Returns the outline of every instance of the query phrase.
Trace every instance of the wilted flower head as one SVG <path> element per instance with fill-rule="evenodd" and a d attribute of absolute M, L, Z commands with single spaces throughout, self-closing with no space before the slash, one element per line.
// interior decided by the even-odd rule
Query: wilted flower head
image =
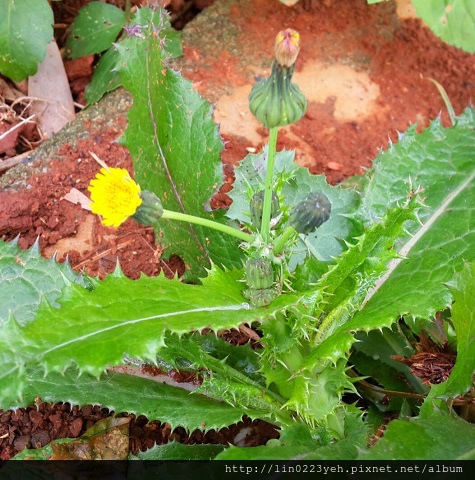
<path fill-rule="evenodd" d="M 300 44 L 300 36 L 298 32 L 292 29 L 288 28 L 287 29 L 280 31 L 276 37 L 274 47 L 276 61 L 283 67 L 291 67 L 295 62 L 300 49 L 299 42 Z"/>

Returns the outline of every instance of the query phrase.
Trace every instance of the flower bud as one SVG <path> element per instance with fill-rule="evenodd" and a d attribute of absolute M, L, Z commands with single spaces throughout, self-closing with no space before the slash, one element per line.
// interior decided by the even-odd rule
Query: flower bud
<path fill-rule="evenodd" d="M 293 227 L 298 233 L 308 234 L 314 231 L 330 218 L 331 208 L 331 204 L 328 198 L 322 193 L 316 192 L 314 193 L 310 193 L 306 198 L 291 209 L 289 217 L 289 225 Z"/>
<path fill-rule="evenodd" d="M 251 222 L 253 226 L 257 229 L 261 229 L 264 202 L 265 190 L 260 191 L 255 193 L 252 197 L 250 203 Z M 273 190 L 272 194 L 271 213 L 271 219 L 275 218 L 279 215 L 280 207 L 280 203 L 277 195 Z"/>
<path fill-rule="evenodd" d="M 296 59 L 299 51 L 299 35 L 295 30 L 287 29 L 279 33 L 275 42 L 275 59 L 270 76 L 260 81 L 254 85 L 249 96 L 249 107 L 251 111 L 262 124 L 268 128 L 283 126 L 297 122 L 305 113 L 307 105 L 305 97 L 297 85 L 292 82 Z"/>
<path fill-rule="evenodd" d="M 299 52 L 300 35 L 297 31 L 288 28 L 279 32 L 276 37 L 274 46 L 275 58 L 279 65 L 286 67 L 291 67 L 295 62 Z"/>
<path fill-rule="evenodd" d="M 250 289 L 267 289 L 273 286 L 274 280 L 274 274 L 271 261 L 266 258 L 252 258 L 247 260 L 245 268 L 246 280 L 247 284 Z"/>
<path fill-rule="evenodd" d="M 138 222 L 145 225 L 152 225 L 157 222 L 162 215 L 164 210 L 160 200 L 154 193 L 146 190 L 143 190 L 140 195 L 142 202 L 136 211 L 132 216 L 133 219 Z"/>
<path fill-rule="evenodd" d="M 275 62 L 273 66 L 271 76 L 255 84 L 251 91 L 249 98 L 249 107 L 251 111 L 256 117 L 266 128 L 270 128 L 288 125 L 297 122 L 304 114 L 306 110 L 307 104 L 305 97 L 298 86 L 291 82 L 294 67 L 287 68 L 282 66 Z"/>

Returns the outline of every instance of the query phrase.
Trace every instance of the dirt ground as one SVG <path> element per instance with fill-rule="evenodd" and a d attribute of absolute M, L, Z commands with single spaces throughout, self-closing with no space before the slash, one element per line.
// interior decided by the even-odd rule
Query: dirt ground
<path fill-rule="evenodd" d="M 368 6 L 364 0 L 301 0 L 292 10 L 270 0 L 254 0 L 250 9 L 236 1 L 228 17 L 237 33 L 228 44 L 211 45 L 206 53 L 201 45 L 190 43 L 185 34 L 185 58 L 181 60 L 183 74 L 192 81 L 203 96 L 216 103 L 216 119 L 220 124 L 225 146 L 222 156 L 226 180 L 214 206 L 227 206 L 231 202 L 225 193 L 232 188 L 233 168 L 251 149 L 259 150 L 266 141 L 267 132 L 256 124 L 246 109 L 245 100 L 255 78 L 269 71 L 273 38 L 281 28 L 289 26 L 301 32 L 302 42 L 295 79 L 309 99 L 308 111 L 302 120 L 281 132 L 278 148 L 297 149 L 297 161 L 314 173 L 324 173 L 333 185 L 371 165 L 378 151 L 415 121 L 422 129 L 444 109 L 440 95 L 428 78 L 436 79 L 445 88 L 457 114 L 473 100 L 475 71 L 473 57 L 440 41 L 416 19 L 397 18 L 392 2 Z M 118 260 L 127 276 L 136 280 L 141 274 L 156 275 L 162 270 L 168 276 L 184 273 L 184 264 L 176 255 L 164 260 L 166 252 L 156 243 L 153 230 L 128 220 L 117 230 L 103 227 L 97 218 L 62 198 L 74 187 L 86 194 L 89 182 L 99 168 L 88 152 L 92 151 L 110 166 L 119 166 L 133 171 L 131 159 L 126 149 L 116 142 L 126 127 L 126 116 L 113 129 L 90 123 L 90 136 L 60 147 L 61 160 L 53 160 L 44 173 L 34 173 L 28 181 L 28 188 L 13 190 L 6 186 L 0 190 L 0 238 L 9 241 L 19 236 L 19 247 L 26 249 L 39 237 L 42 253 L 50 258 L 57 251 L 59 260 L 67 258 L 76 270 L 103 277 L 114 269 Z M 110 414 L 97 407 L 71 408 L 67 405 L 43 405 L 11 412 L 0 412 L 0 460 L 7 459 L 24 448 L 43 445 L 56 438 L 81 435 L 92 422 Z M 131 452 L 150 447 L 154 442 L 163 443 L 172 438 L 188 442 L 225 443 L 232 440 L 242 425 L 221 432 L 187 438 L 184 432 L 170 432 L 167 426 L 140 418 L 131 423 Z M 80 74 L 76 68 L 71 84 L 76 100 L 80 101 L 91 72 L 91 60 Z M 278 435 L 275 429 L 259 421 L 254 432 L 263 432 L 256 445 Z M 174 15 L 181 22 L 192 9 L 198 13 L 197 2 L 180 15 L 186 2 L 179 2 Z M 20 152 L 20 142 L 0 154 L 0 164 Z M 448 124 L 447 113 L 442 113 L 443 123 Z M 0 134 L 9 125 L 0 124 Z"/>

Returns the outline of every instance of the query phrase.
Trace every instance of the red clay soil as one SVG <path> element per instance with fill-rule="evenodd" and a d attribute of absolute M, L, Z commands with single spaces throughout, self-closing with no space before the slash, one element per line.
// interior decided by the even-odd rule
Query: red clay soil
<path fill-rule="evenodd" d="M 297 139 L 303 139 L 310 145 L 312 161 L 304 163 L 312 174 L 326 174 L 329 183 L 335 184 L 352 175 L 363 173 L 362 167 L 369 167 L 380 149 L 386 149 L 389 139 L 397 142 L 397 132 L 404 132 L 412 124 L 417 123 L 420 131 L 442 112 L 443 123 L 448 127 L 449 121 L 443 101 L 436 88 L 428 79 L 434 79 L 444 87 L 456 113 L 460 114 L 473 100 L 475 95 L 475 64 L 473 55 L 445 44 L 417 19 L 400 20 L 395 14 L 395 2 L 385 2 L 369 6 L 365 0 L 300 0 L 295 7 L 289 8 L 270 0 L 254 0 L 244 4 L 236 1 L 231 13 L 232 22 L 241 33 L 237 41 L 239 57 L 217 44 L 215 55 L 203 54 L 192 45 L 187 47 L 186 54 L 195 60 L 184 67 L 185 75 L 192 79 L 205 97 L 209 97 L 209 92 L 224 90 L 227 83 L 240 86 L 254 83 L 254 70 L 259 66 L 270 67 L 275 34 L 285 27 L 290 27 L 300 32 L 301 46 L 296 67 L 297 72 L 302 71 L 308 63 L 318 61 L 325 65 L 349 65 L 355 70 L 367 73 L 380 90 L 375 114 L 343 123 L 335 118 L 335 97 L 330 96 L 322 103 L 310 102 L 305 116 L 290 128 L 292 139 L 284 134 L 279 134 L 278 149 L 295 149 L 297 162 L 302 145 Z M 235 133 L 224 137 L 227 142 L 223 157 L 225 162 L 235 165 L 248 153 L 249 141 Z M 267 142 L 268 132 L 262 128 L 262 144 Z"/>
<path fill-rule="evenodd" d="M 398 21 L 388 28 L 380 9 L 393 8 L 386 4 L 369 10 L 364 0 L 341 0 L 337 2 L 303 0 L 293 9 L 285 9 L 274 1 L 254 0 L 262 16 L 256 17 L 252 9 L 244 12 L 237 1 L 231 14 L 236 26 L 245 25 L 255 44 L 263 44 L 271 51 L 273 42 L 268 33 L 289 25 L 313 40 L 303 44 L 299 58 L 299 69 L 314 56 L 328 57 L 331 53 L 335 62 L 347 62 L 346 53 L 356 41 L 362 65 L 381 90 L 381 115 L 366 118 L 360 122 L 338 123 L 333 116 L 334 99 L 330 98 L 322 104 L 311 104 L 305 117 L 291 129 L 295 135 L 307 139 L 314 149 L 314 163 L 308 167 L 312 173 L 325 173 L 333 185 L 352 175 L 361 173 L 361 166 L 368 167 L 379 149 L 387 145 L 388 137 L 397 140 L 397 131 L 404 131 L 410 123 L 418 121 L 421 129 L 443 109 L 443 102 L 434 86 L 422 77 L 434 78 L 445 87 L 456 112 L 460 113 L 473 99 L 475 71 L 473 56 L 443 44 L 416 20 Z M 156 245 L 153 230 L 128 220 L 116 231 L 104 227 L 89 213 L 61 198 L 74 187 L 86 194 L 89 182 L 98 171 L 98 166 L 88 153 L 92 151 L 110 166 L 118 166 L 132 170 L 132 163 L 127 150 L 115 142 L 127 125 L 124 117 L 122 128 L 106 131 L 99 125 L 90 125 L 91 139 L 78 140 L 76 148 L 66 144 L 62 148 L 63 161 L 52 161 L 46 173 L 33 175 L 28 181 L 30 188 L 15 192 L 0 191 L 0 239 L 11 240 L 19 235 L 19 247 L 26 249 L 39 237 L 42 252 L 49 257 L 63 238 L 68 241 L 76 236 L 85 222 L 92 222 L 93 240 L 88 251 L 66 251 L 73 268 L 102 277 L 114 269 L 118 260 L 126 275 L 135 280 L 142 273 L 155 276 L 162 270 L 169 276 L 183 273 L 184 265 L 178 257 L 163 261 L 161 248 Z M 14 412 L 0 412 L 0 460 L 7 459 L 23 448 L 41 446 L 56 438 L 79 436 L 95 421 L 110 413 L 97 407 L 71 408 L 67 405 L 52 406 L 43 404 Z M 241 426 L 234 426 L 228 431 L 187 437 L 184 432 L 170 432 L 168 426 L 138 418 L 131 423 L 131 452 L 176 438 L 185 442 L 225 443 L 232 440 Z M 224 78 L 240 86 L 250 79 L 240 69 L 239 59 L 225 51 L 214 63 L 214 67 L 185 74 L 203 91 L 203 85 Z M 239 136 L 228 136 L 222 161 L 234 165 L 247 154 L 247 144 Z M 261 422 L 264 432 L 255 445 L 278 435 L 274 429 Z M 281 9 L 285 17 L 278 24 L 269 24 L 270 12 Z M 298 148 L 294 141 L 282 135 L 279 141 L 279 148 Z M 232 180 L 232 167 L 226 166 L 227 178 L 223 191 L 229 191 Z M 392 33 L 385 39 L 378 34 L 378 27 Z M 184 49 L 188 56 L 197 54 L 191 45 Z M 229 205 L 229 200 L 222 196 L 216 205 Z"/>

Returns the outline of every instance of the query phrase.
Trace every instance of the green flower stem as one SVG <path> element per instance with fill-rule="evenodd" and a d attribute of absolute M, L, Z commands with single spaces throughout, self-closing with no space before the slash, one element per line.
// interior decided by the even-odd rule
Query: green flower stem
<path fill-rule="evenodd" d="M 264 194 L 264 199 L 261 229 L 261 235 L 266 245 L 270 240 L 270 225 L 272 201 L 272 196 L 274 176 L 274 168 L 276 149 L 278 131 L 278 127 L 271 127 L 269 136 L 268 153 Z"/>
<path fill-rule="evenodd" d="M 275 255 L 279 255 L 286 246 L 291 238 L 297 235 L 296 231 L 293 227 L 289 226 L 288 226 L 280 236 L 275 240 L 273 248 L 273 254 Z"/>
<path fill-rule="evenodd" d="M 254 241 L 254 236 L 251 235 L 229 226 L 210 220 L 186 214 L 178 212 L 166 210 L 164 208 L 162 216 L 161 215 L 160 219 L 167 219 L 181 221 L 199 225 L 217 230 L 235 237 L 246 242 L 251 243 Z"/>
<path fill-rule="evenodd" d="M 126 24 L 129 25 L 131 16 L 131 4 L 130 0 L 125 0 L 125 8 L 126 20 Z"/>

